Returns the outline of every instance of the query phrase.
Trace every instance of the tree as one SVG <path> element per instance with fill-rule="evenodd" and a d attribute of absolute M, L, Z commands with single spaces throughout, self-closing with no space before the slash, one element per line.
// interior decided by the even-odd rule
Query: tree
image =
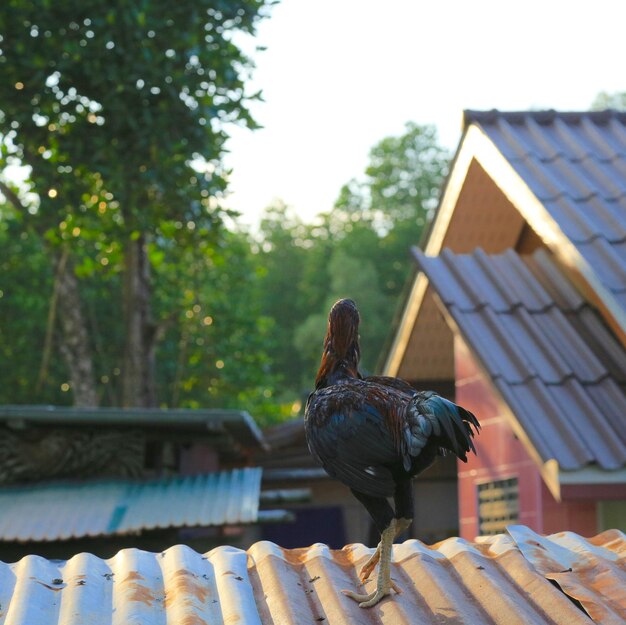
<path fill-rule="evenodd" d="M 0 403 L 32 403 L 34 395 L 38 394 L 48 403 L 62 402 L 63 396 L 61 389 L 65 373 L 56 360 L 51 360 L 46 367 L 46 377 L 55 381 L 53 385 L 47 385 L 45 394 L 39 394 L 38 381 L 42 375 L 42 349 L 45 339 L 48 298 L 45 294 L 51 290 L 54 277 L 48 258 L 42 248 L 42 240 L 34 234 L 25 231 L 11 207 L 0 205 L 0 380 Z"/>
<path fill-rule="evenodd" d="M 274 339 L 269 347 L 274 372 L 281 378 L 283 388 L 292 399 L 294 394 L 298 397 L 303 363 L 301 354 L 293 349 L 293 335 L 306 314 L 307 306 L 310 300 L 309 288 L 310 282 L 302 279 L 309 259 L 314 252 L 309 237 L 308 229 L 289 207 L 280 202 L 267 208 L 261 221 L 260 228 L 261 243 L 256 255 L 256 261 L 261 277 L 261 289 L 259 296 L 261 310 L 264 315 L 274 320 Z"/>
<path fill-rule="evenodd" d="M 430 125 L 419 125 L 413 122 L 407 122 L 403 135 L 386 137 L 371 148 L 368 163 L 363 179 L 353 179 L 342 187 L 335 208 L 349 215 L 359 214 L 359 219 L 365 218 L 382 233 L 388 232 L 406 222 L 411 224 L 415 233 L 415 227 L 421 231 L 430 219 L 436 206 L 441 185 L 447 169 L 449 155 L 445 149 L 438 145 L 436 129 Z"/>
<path fill-rule="evenodd" d="M 363 367 L 373 373 L 388 336 L 396 308 L 410 270 L 409 247 L 419 241 L 423 229 L 432 215 L 448 164 L 448 153 L 438 145 L 434 127 L 408 123 L 404 135 L 385 138 L 372 148 L 368 166 L 362 178 L 349 181 L 342 189 L 333 211 L 322 214 L 313 224 L 302 224 L 288 207 L 282 205 L 271 207 L 262 224 L 259 260 L 263 273 L 262 312 L 276 321 L 276 338 L 272 354 L 272 370 L 282 378 L 282 398 L 303 398 L 310 389 L 319 361 L 329 306 L 341 296 L 356 299 L 363 317 Z"/>
<path fill-rule="evenodd" d="M 591 105 L 591 110 L 601 110 L 609 108 L 622 111 L 626 110 L 626 92 L 608 92 L 602 91 L 597 94 Z"/>
<path fill-rule="evenodd" d="M 409 247 L 419 242 L 424 229 L 432 217 L 448 166 L 449 154 L 437 142 L 436 130 L 431 126 L 421 126 L 409 121 L 402 136 L 384 138 L 371 149 L 368 165 L 362 178 L 349 181 L 341 190 L 333 211 L 323 217 L 324 240 L 333 240 L 333 252 L 327 256 L 327 293 L 321 306 L 305 321 L 295 334 L 296 345 L 302 350 L 313 343 L 313 334 L 322 335 L 329 305 L 339 297 L 350 297 L 356 300 L 363 317 L 363 366 L 371 372 L 375 369 L 384 347 L 402 291 L 410 272 Z M 309 352 L 309 375 L 319 356 L 319 348 L 315 357 Z"/>
<path fill-rule="evenodd" d="M 124 318 L 122 376 L 122 404 L 148 406 L 156 404 L 155 350 L 161 327 L 176 311 L 167 311 L 161 319 L 154 318 L 151 252 L 173 240 L 182 245 L 194 245 L 199 238 L 219 241 L 221 218 L 217 200 L 225 189 L 227 176 L 221 162 L 229 123 L 254 126 L 247 103 L 258 95 L 245 93 L 245 80 L 253 65 L 233 41 L 233 32 L 253 34 L 259 18 L 265 14 L 268 0 L 190 1 L 91 0 L 68 2 L 6 0 L 0 9 L 0 131 L 2 146 L 0 167 L 27 166 L 27 184 L 19 192 L 4 174 L 0 190 L 21 214 L 24 228 L 47 242 L 47 250 L 55 269 L 55 290 L 64 295 L 56 298 L 62 333 L 61 346 L 69 369 L 76 404 L 92 404 L 96 401 L 93 358 L 94 346 L 80 294 L 79 281 L 105 273 L 119 275 L 117 299 Z"/>
<path fill-rule="evenodd" d="M 157 311 L 180 310 L 179 316 L 169 327 L 159 346 L 159 363 L 158 378 L 163 403 L 173 407 L 247 408 L 261 423 L 281 409 L 275 405 L 274 395 L 278 386 L 270 355 L 275 341 L 275 322 L 261 311 L 261 271 L 246 233 L 225 231 L 223 237 L 223 245 L 217 246 L 201 241 L 196 248 L 172 246 L 153 263 L 159 286 Z"/>

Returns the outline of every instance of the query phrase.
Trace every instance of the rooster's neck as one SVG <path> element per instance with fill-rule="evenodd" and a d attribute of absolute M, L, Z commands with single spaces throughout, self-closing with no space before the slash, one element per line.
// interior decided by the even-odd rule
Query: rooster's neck
<path fill-rule="evenodd" d="M 342 299 L 334 304 L 329 314 L 327 331 L 324 341 L 324 347 L 320 366 L 315 381 L 316 388 L 321 388 L 335 384 L 343 380 L 356 379 L 361 378 L 358 368 L 360 357 L 359 334 L 359 315 L 355 303 L 348 299 Z"/>
<path fill-rule="evenodd" d="M 358 345 L 355 350 L 351 350 L 350 354 L 343 357 L 339 357 L 330 349 L 325 349 L 322 358 L 321 364 L 316 377 L 315 384 L 316 388 L 321 388 L 333 385 L 346 380 L 353 379 L 361 379 L 362 377 L 358 369 Z"/>

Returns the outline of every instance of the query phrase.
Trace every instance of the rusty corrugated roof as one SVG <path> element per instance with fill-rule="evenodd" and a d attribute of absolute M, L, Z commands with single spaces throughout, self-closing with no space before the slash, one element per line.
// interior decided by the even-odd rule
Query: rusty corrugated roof
<path fill-rule="evenodd" d="M 526 183 L 594 271 L 600 281 L 613 295 L 622 308 L 626 310 L 626 113 L 613 110 L 578 112 L 536 111 L 508 112 L 494 111 L 465 111 L 465 124 L 476 123 L 489 137 Z"/>
<path fill-rule="evenodd" d="M 0 541 L 52 541 L 89 536 L 121 535 L 146 530 L 173 527 L 217 526 L 231 524 L 253 523 L 257 520 L 262 472 L 262 468 L 244 468 L 210 474 L 147 480 L 116 480 L 46 483 L 0 488 Z"/>
<path fill-rule="evenodd" d="M 563 470 L 577 470 L 594 463 L 605 470 L 619 469 L 626 464 L 625 392 L 626 353 L 588 304 L 581 300 L 544 251 L 537 252 L 526 262 L 514 252 L 490 256 L 479 250 L 469 255 L 457 255 L 445 249 L 438 257 L 428 257 L 415 249 L 416 259 L 454 321 L 522 426 L 543 460 L 556 459 Z"/>
<path fill-rule="evenodd" d="M 245 551 L 224 545 L 203 555 L 181 545 L 156 554 L 128 548 L 106 561 L 84 552 L 63 563 L 32 555 L 14 564 L 0 564 L 0 625 L 43 625 L 180 624 L 301 625 L 321 623 L 331 625 L 416 625 L 425 624 L 557 625 L 619 624 L 626 620 L 626 535 L 613 529 L 588 540 L 568 532 L 543 537 L 522 526 L 511 526 L 506 533 L 473 544 L 454 537 L 429 547 L 414 539 L 393 547 L 392 577 L 403 591 L 365 611 L 339 591 L 358 586 L 358 571 L 373 550 L 360 545 L 349 545 L 338 551 L 319 544 L 303 549 L 285 550 L 270 542 L 258 542 Z"/>

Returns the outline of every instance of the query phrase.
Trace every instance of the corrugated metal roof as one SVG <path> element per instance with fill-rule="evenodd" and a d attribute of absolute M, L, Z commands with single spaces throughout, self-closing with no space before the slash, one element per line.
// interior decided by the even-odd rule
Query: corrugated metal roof
<path fill-rule="evenodd" d="M 622 307 L 626 310 L 626 112 L 608 111 L 569 113 L 549 111 L 502 112 L 495 111 L 465 111 L 465 122 L 478 124 L 523 179 L 593 269 L 599 279 L 613 294 Z"/>
<path fill-rule="evenodd" d="M 262 433 L 253 418 L 246 411 L 205 409 L 163 409 L 141 408 L 82 408 L 66 406 L 30 405 L 0 405 L 0 421 L 10 425 L 23 427 L 28 425 L 47 426 L 71 426 L 86 427 L 103 426 L 121 428 L 137 428 L 190 430 L 216 436 L 227 435 L 231 441 L 248 448 L 261 448 L 265 446 Z"/>
<path fill-rule="evenodd" d="M 444 305 L 524 429 L 544 461 L 555 458 L 563 470 L 576 470 L 592 463 L 609 470 L 623 467 L 626 463 L 625 392 L 626 353 L 592 309 L 576 295 L 572 288 L 544 251 L 536 252 L 526 263 L 513 250 L 501 255 L 487 256 L 481 249 L 469 255 L 456 255 L 446 249 L 438 257 L 428 257 L 415 250 L 416 259 L 440 297 Z"/>
<path fill-rule="evenodd" d="M 32 486 L 0 488 L 0 541 L 51 541 L 90 536 L 124 534 L 141 530 L 172 527 L 186 527 L 249 523 L 257 521 L 262 470 L 258 468 L 246 468 L 212 474 L 180 477 L 148 481 L 111 481 L 39 484 Z"/>
<path fill-rule="evenodd" d="M 414 539 L 393 547 L 392 577 L 403 591 L 366 610 L 341 593 L 341 589 L 358 587 L 358 571 L 373 551 L 361 545 L 349 545 L 338 551 L 319 544 L 303 549 L 286 550 L 268 542 L 258 542 L 245 551 L 224 545 L 202 555 L 181 544 L 156 554 L 128 548 L 107 561 L 83 552 L 64 563 L 29 555 L 16 564 L 0 564 L 0 625 L 39 625 L 184 624 L 299 625 L 322 623 L 334 625 L 375 624 L 390 625 L 419 624 L 587 625 L 591 622 L 606 625 L 623 623 L 626 616 L 625 569 L 626 535 L 613 529 L 588 540 L 569 532 L 543 537 L 522 526 L 511 526 L 505 534 L 472 544 L 454 537 L 429 547 Z"/>

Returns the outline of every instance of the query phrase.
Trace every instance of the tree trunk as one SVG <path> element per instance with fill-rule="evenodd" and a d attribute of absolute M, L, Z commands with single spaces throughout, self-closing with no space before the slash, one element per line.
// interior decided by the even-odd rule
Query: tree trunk
<path fill-rule="evenodd" d="M 155 356 L 156 330 L 151 311 L 151 296 L 150 269 L 145 240 L 142 234 L 136 239 L 128 240 L 125 257 L 124 296 L 125 332 L 125 347 L 123 373 L 123 388 L 122 403 L 124 407 L 153 407 L 157 406 L 155 375 Z"/>
<path fill-rule="evenodd" d="M 73 394 L 74 406 L 93 407 L 98 405 L 92 352 L 85 318 L 83 314 L 79 292 L 79 285 L 71 263 L 65 256 L 58 261 L 65 264 L 58 268 L 55 288 L 57 289 L 57 301 L 61 331 L 60 351 L 67 364 L 70 376 L 71 389 Z"/>

